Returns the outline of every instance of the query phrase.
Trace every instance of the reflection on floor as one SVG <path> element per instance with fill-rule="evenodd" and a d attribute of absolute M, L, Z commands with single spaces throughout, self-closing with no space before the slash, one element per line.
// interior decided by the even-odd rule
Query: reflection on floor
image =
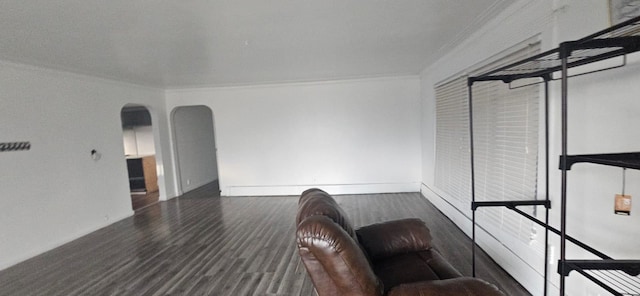
<path fill-rule="evenodd" d="M 159 200 L 159 191 L 154 191 L 156 192 L 136 193 L 132 193 L 131 196 L 132 206 L 134 211 L 138 210 L 158 202 Z"/>
<path fill-rule="evenodd" d="M 204 197 L 202 196 L 211 197 L 220 197 L 220 191 L 219 182 L 216 178 L 216 180 L 194 189 L 188 192 L 184 193 L 181 197 L 185 198 L 194 197 Z"/>

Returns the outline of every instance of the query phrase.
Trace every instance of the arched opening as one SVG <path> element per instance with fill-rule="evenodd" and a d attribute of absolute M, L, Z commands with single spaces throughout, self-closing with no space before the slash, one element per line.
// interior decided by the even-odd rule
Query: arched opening
<path fill-rule="evenodd" d="M 137 210 L 159 201 L 158 175 L 156 167 L 156 156 L 152 122 L 150 112 L 146 107 L 138 105 L 128 104 L 123 107 L 121 111 L 121 117 L 123 132 L 123 142 L 128 173 L 132 205 L 133 210 Z"/>
<path fill-rule="evenodd" d="M 179 192 L 183 194 L 198 188 L 205 186 L 219 195 L 220 191 L 217 158 L 213 112 L 208 106 L 185 106 L 175 108 L 172 113 L 172 126 L 175 140 L 174 142 L 176 154 L 176 169 L 178 181 Z"/>

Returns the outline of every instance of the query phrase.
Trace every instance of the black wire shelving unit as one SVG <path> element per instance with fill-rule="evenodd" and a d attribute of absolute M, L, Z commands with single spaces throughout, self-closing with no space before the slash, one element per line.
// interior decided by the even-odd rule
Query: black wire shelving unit
<path fill-rule="evenodd" d="M 640 17 L 636 17 L 578 40 L 563 42 L 556 48 L 482 74 L 468 78 L 471 159 L 472 204 L 473 276 L 475 276 L 476 226 L 476 210 L 481 207 L 505 207 L 512 210 L 545 228 L 544 296 L 548 294 L 548 237 L 549 231 L 560 236 L 560 258 L 558 264 L 558 272 L 560 276 L 560 295 L 565 295 L 565 279 L 573 271 L 580 274 L 616 296 L 633 295 L 640 295 L 640 260 L 616 260 L 578 240 L 566 233 L 567 211 L 567 174 L 573 165 L 579 163 L 588 163 L 640 170 L 640 152 L 576 155 L 568 155 L 568 81 L 570 77 L 626 66 L 626 55 L 640 50 Z M 544 200 L 483 201 L 475 201 L 474 147 L 473 124 L 473 84 L 487 81 L 501 81 L 511 85 L 515 80 L 536 79 L 536 83 L 544 84 L 545 106 L 546 196 Z M 560 230 L 549 225 L 549 211 L 551 207 L 549 196 L 549 84 L 552 80 L 561 80 L 561 122 L 562 136 L 559 166 L 561 174 Z M 622 64 L 570 76 L 568 69 L 610 59 L 622 56 Z M 568 241 L 600 258 L 599 260 L 570 260 L 566 258 L 566 245 Z M 545 222 L 519 209 L 518 206 L 545 206 Z"/>

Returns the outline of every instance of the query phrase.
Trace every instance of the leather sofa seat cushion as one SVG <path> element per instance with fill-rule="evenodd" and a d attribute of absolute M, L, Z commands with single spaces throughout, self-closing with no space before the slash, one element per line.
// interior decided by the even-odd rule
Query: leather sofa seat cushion
<path fill-rule="evenodd" d="M 403 284 L 395 287 L 386 295 L 389 296 L 458 296 L 499 295 L 504 295 L 501 291 L 494 286 L 482 280 L 468 277 L 458 277 L 458 278 L 436 281 L 410 283 L 408 284 Z"/>
<path fill-rule="evenodd" d="M 430 281 L 448 279 L 462 276 L 459 272 L 450 265 L 437 251 L 431 249 L 425 251 L 406 253 L 377 260 L 373 262 L 373 268 L 374 272 L 382 282 L 386 293 L 393 287 L 406 283 L 411 283 L 425 281 Z"/>

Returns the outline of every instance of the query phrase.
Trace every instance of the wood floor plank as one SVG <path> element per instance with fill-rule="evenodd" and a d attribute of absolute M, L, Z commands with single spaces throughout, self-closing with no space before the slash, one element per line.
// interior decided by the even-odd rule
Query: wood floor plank
<path fill-rule="evenodd" d="M 126 219 L 0 272 L 0 296 L 11 295 L 145 295 L 160 296 L 185 295 L 315 295 L 312 283 L 297 253 L 295 242 L 295 215 L 297 208 L 297 196 L 257 197 L 219 197 L 217 184 L 212 188 L 203 187 L 175 199 L 154 204 L 136 212 L 135 216 Z M 345 210 L 356 227 L 392 219 L 415 217 L 425 220 L 432 230 L 435 245 L 451 263 L 455 267 L 465 274 L 470 274 L 470 241 L 458 228 L 418 193 L 351 195 L 337 196 L 336 200 Z M 482 252 L 479 262 L 479 275 L 496 284 L 510 295 L 529 295 L 520 286 Z"/>

